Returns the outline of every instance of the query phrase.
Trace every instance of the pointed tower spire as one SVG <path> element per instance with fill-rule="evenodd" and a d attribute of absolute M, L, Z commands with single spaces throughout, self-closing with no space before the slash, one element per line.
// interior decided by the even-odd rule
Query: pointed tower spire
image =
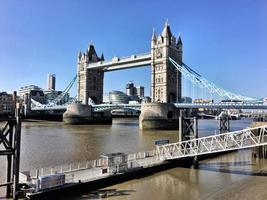
<path fill-rule="evenodd" d="M 181 33 L 179 33 L 177 45 L 182 45 L 183 44 L 182 41 L 181 37 Z"/>
<path fill-rule="evenodd" d="M 162 36 L 166 38 L 169 37 L 170 38 L 172 36 L 168 22 L 168 18 L 165 23 L 164 28 L 162 34 Z"/>
<path fill-rule="evenodd" d="M 104 54 L 102 52 L 100 59 L 100 61 L 104 61 Z"/>
<path fill-rule="evenodd" d="M 165 24 L 165 26 L 168 26 L 168 24 L 169 26 L 168 19 L 167 17 Z"/>
<path fill-rule="evenodd" d="M 156 41 L 156 37 L 155 28 L 153 27 L 152 41 Z"/>
<path fill-rule="evenodd" d="M 82 53 L 80 49 L 78 55 L 77 61 L 78 60 L 79 63 L 82 57 Z"/>
<path fill-rule="evenodd" d="M 78 54 L 78 58 L 81 58 L 82 54 L 81 49 L 80 49 Z"/>

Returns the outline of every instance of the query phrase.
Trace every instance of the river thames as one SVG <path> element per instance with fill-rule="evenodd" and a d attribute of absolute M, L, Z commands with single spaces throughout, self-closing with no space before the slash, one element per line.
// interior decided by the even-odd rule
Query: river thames
<path fill-rule="evenodd" d="M 76 196 L 68 199 L 98 199 L 98 193 L 104 190 L 114 190 L 113 195 L 108 197 L 108 199 L 210 199 L 265 199 L 267 195 L 267 177 L 265 176 L 267 172 L 267 161 L 263 159 L 256 159 L 251 157 L 251 150 L 241 150 L 243 151 L 234 152 L 208 160 L 202 161 L 198 170 L 186 168 L 176 168 L 160 172 L 153 175 L 119 184 L 93 192 Z M 49 122 L 45 121 L 31 122 L 23 122 L 22 127 L 21 162 L 21 171 L 70 163 L 87 160 L 96 159 L 102 154 L 114 152 L 134 153 L 155 148 L 154 144 L 155 140 L 162 139 L 169 139 L 171 143 L 178 141 L 178 131 L 145 131 L 139 130 L 138 123 L 138 119 L 114 119 L 112 125 L 91 125 L 75 126 L 65 125 L 60 122 Z M 199 137 L 214 134 L 218 126 L 218 122 L 214 120 L 199 120 Z M 231 130 L 237 130 L 248 127 L 252 121 L 248 119 L 241 119 L 243 120 L 231 121 Z M 1 177 L 0 181 L 3 182 L 5 174 L 5 160 L 1 157 L 0 164 L 0 173 Z M 0 195 L 3 196 L 3 190 Z"/>

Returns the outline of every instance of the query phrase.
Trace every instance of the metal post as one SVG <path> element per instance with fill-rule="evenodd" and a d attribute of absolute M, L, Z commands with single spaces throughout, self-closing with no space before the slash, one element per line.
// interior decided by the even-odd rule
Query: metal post
<path fill-rule="evenodd" d="M 183 110 L 180 110 L 179 123 L 179 129 L 178 136 L 179 142 L 183 141 L 183 117 L 184 113 Z"/>
<path fill-rule="evenodd" d="M 198 139 L 198 122 L 197 117 L 194 117 L 194 139 Z M 199 165 L 198 167 L 198 156 L 194 156 L 193 163 L 195 169 L 198 169 Z M 196 149 L 198 146 L 198 141 L 196 141 L 194 145 Z"/>
<path fill-rule="evenodd" d="M 12 155 L 7 155 L 7 183 L 12 183 L 13 182 L 12 173 L 12 166 L 13 164 Z M 13 146 L 13 129 L 14 123 L 10 121 L 9 123 L 8 121 L 9 129 L 9 141 L 11 146 Z M 10 184 L 8 186 L 7 184 L 6 191 L 6 195 L 7 197 L 11 197 L 12 195 L 12 185 Z"/>
<path fill-rule="evenodd" d="M 14 164 L 14 175 L 13 192 L 13 198 L 16 200 L 17 200 L 19 195 L 18 196 L 19 186 L 19 179 L 20 161 L 20 152 L 21 134 L 21 119 L 19 115 L 20 111 L 19 109 L 16 109 L 16 121 L 15 138 L 15 147 Z"/>

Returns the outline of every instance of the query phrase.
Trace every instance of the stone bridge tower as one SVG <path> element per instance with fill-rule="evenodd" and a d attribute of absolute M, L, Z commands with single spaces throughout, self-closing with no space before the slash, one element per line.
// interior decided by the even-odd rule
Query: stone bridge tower
<path fill-rule="evenodd" d="M 87 69 L 87 64 L 100 61 L 104 61 L 104 56 L 98 57 L 93 45 L 89 43 L 89 47 L 85 53 L 80 52 L 78 56 L 77 67 L 77 89 L 78 101 L 82 102 L 84 104 L 93 103 L 98 104 L 102 103 L 103 97 L 103 88 L 104 72 L 100 69 Z"/>
<path fill-rule="evenodd" d="M 153 32 L 151 46 L 151 94 L 152 102 L 174 103 L 179 101 L 181 98 L 181 74 L 171 63 L 168 58 L 170 57 L 175 60 L 178 64 L 182 64 L 182 47 L 183 45 L 180 35 L 177 42 L 176 38 L 172 35 L 169 24 L 166 22 L 163 30 L 161 36 L 160 34 L 157 38 L 154 29 Z"/>

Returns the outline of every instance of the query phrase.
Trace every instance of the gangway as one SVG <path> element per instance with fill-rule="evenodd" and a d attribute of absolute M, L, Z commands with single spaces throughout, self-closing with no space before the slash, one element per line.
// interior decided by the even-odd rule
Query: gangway
<path fill-rule="evenodd" d="M 157 146 L 157 152 L 160 160 L 169 160 L 188 157 L 192 157 L 202 155 L 215 153 L 228 151 L 249 148 L 267 145 L 267 125 L 261 126 L 253 128 L 249 128 L 237 131 L 220 134 L 198 138 L 199 139 L 193 139 L 170 144 L 160 145 Z"/>

